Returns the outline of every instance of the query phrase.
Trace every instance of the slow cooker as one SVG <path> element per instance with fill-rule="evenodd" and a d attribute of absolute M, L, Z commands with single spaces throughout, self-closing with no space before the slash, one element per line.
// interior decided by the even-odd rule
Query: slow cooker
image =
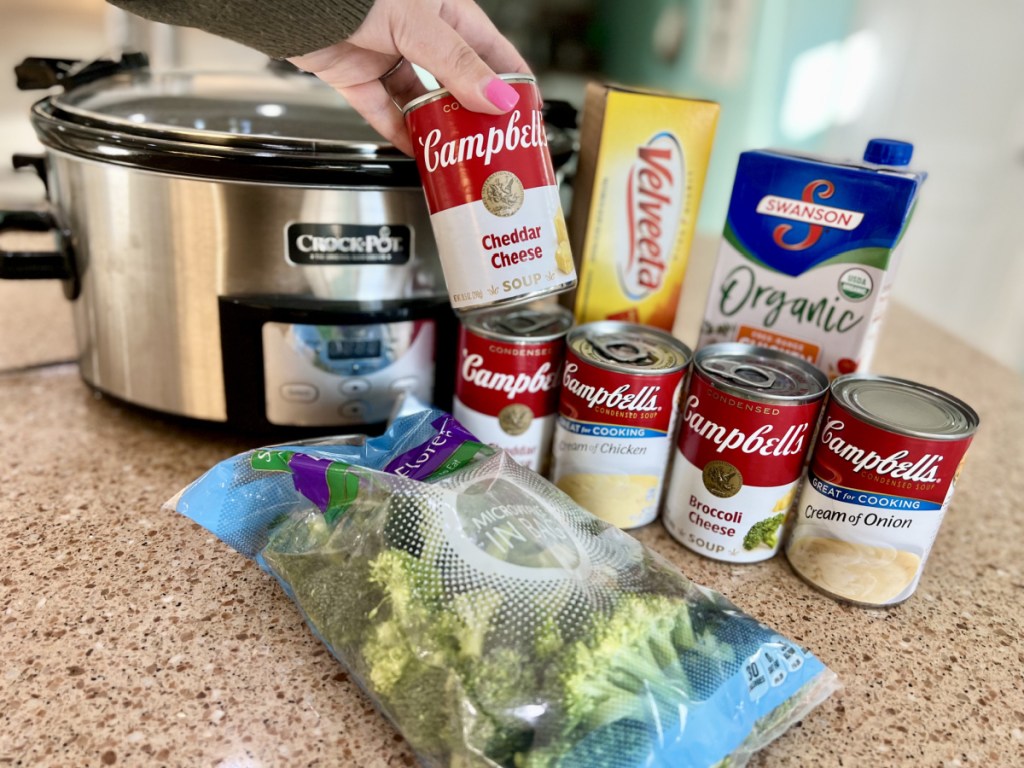
<path fill-rule="evenodd" d="M 415 162 L 381 138 L 337 93 L 315 78 L 298 72 L 208 73 L 153 73 L 140 53 L 89 64 L 64 60 L 28 59 L 17 68 L 21 88 L 61 88 L 33 105 L 30 118 L 44 149 L 43 156 L 16 156 L 15 165 L 33 165 L 46 183 L 48 210 L 0 212 L 0 229 L 53 230 L 57 247 L 53 253 L 0 253 L 0 278 L 61 278 L 72 307 L 81 376 L 88 385 L 117 399 L 167 414 L 258 430 L 288 427 L 336 428 L 354 426 L 370 433 L 383 426 L 401 392 L 445 408 L 451 404 L 456 319 L 449 304 Z M 554 141 L 556 157 L 572 150 Z"/>

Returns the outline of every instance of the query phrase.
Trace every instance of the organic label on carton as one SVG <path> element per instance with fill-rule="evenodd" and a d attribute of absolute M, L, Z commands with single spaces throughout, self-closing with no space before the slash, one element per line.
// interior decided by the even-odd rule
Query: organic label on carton
<path fill-rule="evenodd" d="M 738 341 L 783 351 L 807 360 L 832 377 L 868 367 L 887 301 L 904 236 L 924 174 L 870 165 L 845 165 L 772 151 L 750 151 L 740 156 L 724 233 L 708 297 L 698 347 L 717 342 Z"/>

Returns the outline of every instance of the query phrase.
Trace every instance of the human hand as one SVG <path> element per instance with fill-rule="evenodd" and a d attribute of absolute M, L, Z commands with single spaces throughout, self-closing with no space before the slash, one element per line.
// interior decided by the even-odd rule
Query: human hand
<path fill-rule="evenodd" d="M 492 114 L 508 112 L 519 98 L 512 87 L 497 77 L 496 73 L 529 73 L 529 67 L 511 43 L 501 34 L 474 0 L 376 0 L 363 22 L 354 33 L 345 40 L 317 51 L 289 59 L 296 67 L 312 73 L 334 88 L 383 136 L 411 156 L 413 148 L 397 103 L 404 104 L 427 91 L 407 62 L 414 63 L 431 73 L 462 105 L 471 110 Z M 387 72 L 387 89 L 381 80 Z"/>

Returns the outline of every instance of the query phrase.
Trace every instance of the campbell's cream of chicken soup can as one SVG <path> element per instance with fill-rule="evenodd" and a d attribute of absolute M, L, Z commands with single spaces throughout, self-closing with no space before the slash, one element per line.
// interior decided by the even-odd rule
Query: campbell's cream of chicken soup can
<path fill-rule="evenodd" d="M 565 350 L 565 337 L 572 324 L 572 315 L 567 309 L 554 305 L 545 307 L 517 306 L 470 313 L 461 318 L 453 415 L 479 439 L 507 451 L 521 464 L 534 471 L 544 473 L 548 469 L 551 442 L 558 404 L 560 378 Z"/>
<path fill-rule="evenodd" d="M 552 481 L 589 512 L 623 529 L 642 526 L 656 520 L 677 420 L 679 398 L 692 353 L 685 344 L 661 329 L 617 321 L 599 321 L 576 327 L 569 333 L 553 447 Z"/>
<path fill-rule="evenodd" d="M 813 586 L 833 597 L 861 605 L 877 607 L 895 605 L 913 595 L 951 497 L 971 440 L 979 425 L 978 415 L 962 401 L 944 392 L 913 382 L 888 377 L 852 374 L 837 378 L 830 387 L 830 396 L 813 449 L 806 483 L 796 507 L 792 532 L 786 544 L 786 554 L 794 571 Z"/>
<path fill-rule="evenodd" d="M 738 563 L 760 562 L 775 555 L 783 539 L 788 513 L 794 501 L 828 385 L 827 376 L 807 362 L 782 352 L 739 343 L 711 344 L 697 352 L 682 408 L 681 422 L 664 507 L 663 523 L 670 534 L 690 550 L 715 559 Z"/>
<path fill-rule="evenodd" d="M 466 110 L 446 88 L 430 92 L 405 105 L 404 111 L 428 205 L 432 227 L 453 309 L 460 311 L 529 301 L 572 289 L 576 284 L 576 275 L 542 114 L 542 103 L 535 79 L 526 75 L 500 75 L 520 96 L 512 111 L 498 116 Z"/>

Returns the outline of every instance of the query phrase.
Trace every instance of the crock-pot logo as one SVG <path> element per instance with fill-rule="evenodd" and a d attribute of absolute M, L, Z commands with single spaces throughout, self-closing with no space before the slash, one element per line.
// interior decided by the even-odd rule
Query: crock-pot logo
<path fill-rule="evenodd" d="M 662 132 L 651 138 L 645 146 L 639 147 L 627 179 L 627 217 L 628 249 L 618 267 L 618 277 L 623 290 L 631 299 L 639 300 L 658 290 L 662 285 L 664 273 L 675 246 L 685 194 L 685 171 L 682 150 L 676 137 L 668 132 Z"/>
<path fill-rule="evenodd" d="M 401 225 L 321 224 L 293 223 L 288 225 L 286 232 L 287 257 L 291 263 L 303 265 L 357 264 L 403 264 L 409 261 L 411 248 L 411 232 L 409 227 Z"/>
<path fill-rule="evenodd" d="M 794 242 L 786 237 L 794 227 L 789 224 L 779 224 L 774 228 L 772 238 L 776 245 L 786 250 L 804 250 L 818 242 L 825 228 L 853 231 L 864 219 L 864 213 L 821 204 L 817 201 L 831 198 L 835 191 L 833 182 L 823 179 L 816 179 L 805 185 L 800 200 L 772 195 L 766 195 L 759 202 L 756 208 L 757 213 L 807 224 L 807 229 L 802 238 Z"/>

